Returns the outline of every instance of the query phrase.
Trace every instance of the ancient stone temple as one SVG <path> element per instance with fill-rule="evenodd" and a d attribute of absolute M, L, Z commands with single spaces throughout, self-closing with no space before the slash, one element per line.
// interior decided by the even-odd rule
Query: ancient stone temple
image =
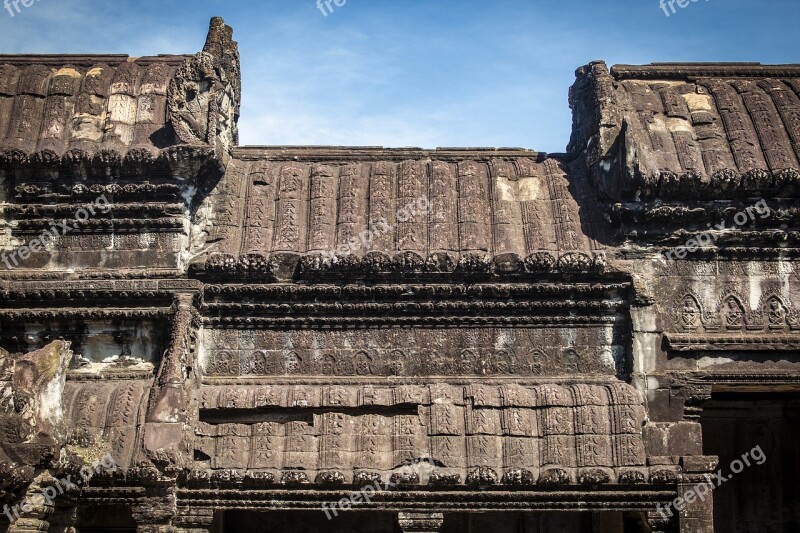
<path fill-rule="evenodd" d="M 575 122 L 567 153 L 550 155 L 522 149 L 395 149 L 328 147 L 238 147 L 240 63 L 231 29 L 214 18 L 203 52 L 190 56 L 0 56 L 0 522 L 0 531 L 197 533 L 246 531 L 588 533 L 796 531 L 800 525 L 800 448 L 800 279 L 800 65 L 670 64 L 607 67 L 601 61 L 579 68 L 569 96 Z"/>

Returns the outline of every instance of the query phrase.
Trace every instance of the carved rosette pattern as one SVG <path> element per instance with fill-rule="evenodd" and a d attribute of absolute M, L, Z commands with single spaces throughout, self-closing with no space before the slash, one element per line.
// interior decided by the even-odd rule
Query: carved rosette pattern
<path fill-rule="evenodd" d="M 613 375 L 625 365 L 625 348 L 613 343 L 606 329 L 585 327 L 577 331 L 564 328 L 537 328 L 520 326 L 515 328 L 479 327 L 456 331 L 445 328 L 385 328 L 377 331 L 304 329 L 292 331 L 268 330 L 206 329 L 204 339 L 204 370 L 207 377 L 264 376 L 350 376 L 515 375 L 519 376 L 597 374 Z M 574 347 L 563 349 L 561 339 L 571 335 L 577 336 Z"/>
<path fill-rule="evenodd" d="M 778 292 L 764 291 L 754 307 L 748 298 L 732 284 L 723 288 L 716 302 L 707 302 L 689 292 L 674 301 L 668 317 L 671 327 L 667 336 L 672 348 L 680 351 L 700 350 L 793 350 L 800 346 L 800 312 L 784 294 Z"/>

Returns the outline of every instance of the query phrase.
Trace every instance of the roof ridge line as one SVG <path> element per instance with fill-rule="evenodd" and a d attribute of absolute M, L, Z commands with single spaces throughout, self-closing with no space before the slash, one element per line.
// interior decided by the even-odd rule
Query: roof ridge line
<path fill-rule="evenodd" d="M 645 65 L 614 65 L 610 70 L 611 74 L 616 80 L 635 79 L 685 79 L 701 77 L 800 77 L 800 64 L 782 64 L 766 65 L 759 63 L 653 63 Z"/>

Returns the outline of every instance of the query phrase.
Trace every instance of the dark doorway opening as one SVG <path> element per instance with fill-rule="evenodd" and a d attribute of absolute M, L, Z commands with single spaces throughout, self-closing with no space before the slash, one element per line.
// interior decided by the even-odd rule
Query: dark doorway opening
<path fill-rule="evenodd" d="M 800 530 L 800 492 L 796 483 L 800 476 L 800 395 L 756 394 L 714 394 L 711 400 L 705 403 L 702 418 L 704 454 L 720 456 L 719 466 L 725 476 L 733 476 L 713 491 L 715 531 L 729 533 L 794 533 Z M 751 459 L 751 466 L 747 466 L 739 473 L 733 473 L 732 462 L 742 459 L 743 454 L 758 455 L 760 450 L 766 458 L 760 466 Z"/>
<path fill-rule="evenodd" d="M 94 505 L 79 508 L 77 519 L 77 529 L 79 533 L 137 533 L 137 525 L 132 516 L 131 507 L 124 505 Z"/>

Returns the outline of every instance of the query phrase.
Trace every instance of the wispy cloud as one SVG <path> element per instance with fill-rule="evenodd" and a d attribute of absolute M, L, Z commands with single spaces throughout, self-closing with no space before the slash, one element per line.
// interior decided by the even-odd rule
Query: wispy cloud
<path fill-rule="evenodd" d="M 631 63 L 658 61 L 733 61 L 798 62 L 795 44 L 800 36 L 800 3 L 795 0 L 731 0 L 701 3 L 667 19 L 654 0 L 620 0 L 602 3 L 586 0 L 459 0 L 425 1 L 351 0 L 324 18 L 313 0 L 267 0 L 256 3 L 249 0 L 148 0 L 104 2 L 97 0 L 41 0 L 14 18 L 0 10 L 0 50 L 6 53 L 125 53 L 135 56 L 162 53 L 193 53 L 202 47 L 209 17 L 220 14 L 234 26 L 243 61 L 243 106 L 240 127 L 244 144 L 332 144 L 405 146 L 521 146 L 561 152 L 569 140 L 570 122 L 567 93 L 575 68 L 593 59 Z"/>

